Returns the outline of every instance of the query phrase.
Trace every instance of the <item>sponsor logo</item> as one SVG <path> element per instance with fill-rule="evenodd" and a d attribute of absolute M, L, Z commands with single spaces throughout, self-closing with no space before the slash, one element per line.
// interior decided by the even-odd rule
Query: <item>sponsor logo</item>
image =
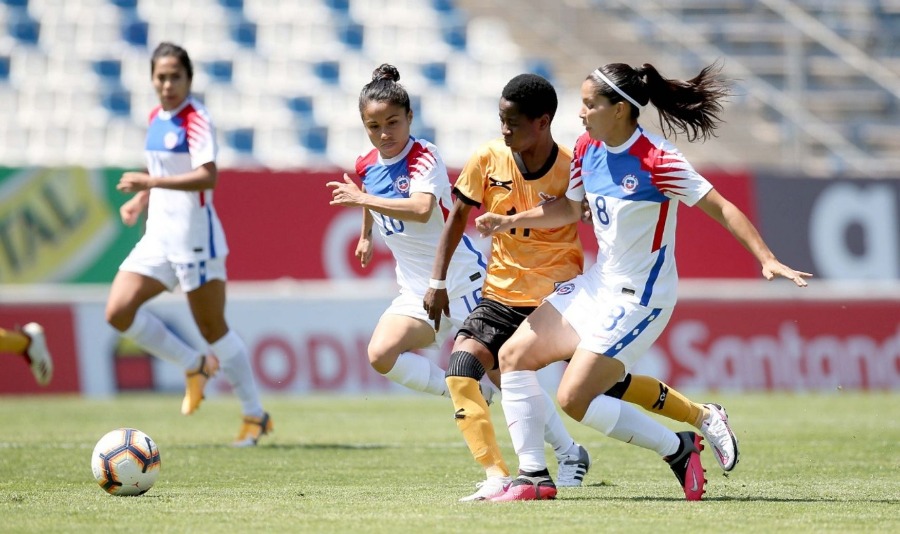
<path fill-rule="evenodd" d="M 490 176 L 488 177 L 489 183 L 489 187 L 500 187 L 507 190 L 507 191 L 511 191 L 512 187 L 511 188 L 512 180 L 507 181 L 503 181 Z"/>
<path fill-rule="evenodd" d="M 667 396 L 669 389 L 662 383 L 659 384 L 660 391 L 659 396 L 656 402 L 652 405 L 651 409 L 661 410 L 663 409 Z"/>
<path fill-rule="evenodd" d="M 691 493 L 697 491 L 699 487 L 695 472 L 691 472 L 692 478 L 692 486 L 690 489 Z"/>
<path fill-rule="evenodd" d="M 544 192 L 539 192 L 538 194 L 541 200 L 538 204 L 538 205 L 542 205 L 551 201 L 556 200 L 557 197 Z"/>
<path fill-rule="evenodd" d="M 633 174 L 629 174 L 624 177 L 622 181 L 621 186 L 622 190 L 626 193 L 633 193 L 637 188 L 639 184 L 637 177 Z"/>
<path fill-rule="evenodd" d="M 61 281 L 78 274 L 114 240 L 117 232 L 112 208 L 106 200 L 102 177 L 84 169 L 74 168 L 56 169 L 25 169 L 0 179 L 0 283 L 24 283 Z"/>

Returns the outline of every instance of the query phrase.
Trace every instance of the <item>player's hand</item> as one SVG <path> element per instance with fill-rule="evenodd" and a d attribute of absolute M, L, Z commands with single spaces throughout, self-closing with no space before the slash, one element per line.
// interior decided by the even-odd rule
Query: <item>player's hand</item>
<path fill-rule="evenodd" d="M 332 200 L 329 205 L 336 205 L 348 207 L 359 207 L 364 206 L 364 201 L 365 195 L 356 183 L 345 173 L 343 176 L 343 181 L 331 181 L 325 185 L 332 188 Z"/>
<path fill-rule="evenodd" d="M 592 224 L 592 214 L 588 200 L 585 197 L 581 202 L 581 207 L 582 211 L 581 218 L 581 222 L 588 224 Z"/>
<path fill-rule="evenodd" d="M 799 287 L 805 287 L 808 285 L 805 279 L 813 276 L 813 274 L 795 270 L 774 259 L 764 263 L 762 267 L 762 275 L 768 280 L 772 280 L 777 276 L 786 278 L 792 281 Z"/>
<path fill-rule="evenodd" d="M 429 319 L 434 322 L 434 328 L 436 332 L 440 329 L 440 325 L 443 314 L 450 318 L 449 298 L 446 289 L 438 289 L 428 288 L 423 299 L 423 308 L 427 311 Z"/>
<path fill-rule="evenodd" d="M 509 217 L 494 213 L 488 212 L 481 215 L 475 219 L 475 225 L 482 237 L 486 237 L 503 230 L 508 222 Z"/>
<path fill-rule="evenodd" d="M 360 260 L 361 267 L 365 268 L 370 262 L 373 255 L 373 243 L 371 239 L 367 237 L 361 237 L 357 245 L 354 256 Z"/>
<path fill-rule="evenodd" d="M 128 193 L 138 192 L 150 189 L 152 186 L 150 174 L 143 172 L 125 172 L 121 177 L 116 187 L 119 192 Z"/>
<path fill-rule="evenodd" d="M 119 210 L 122 222 L 127 226 L 133 226 L 137 221 L 143 209 L 132 199 L 121 206 Z"/>

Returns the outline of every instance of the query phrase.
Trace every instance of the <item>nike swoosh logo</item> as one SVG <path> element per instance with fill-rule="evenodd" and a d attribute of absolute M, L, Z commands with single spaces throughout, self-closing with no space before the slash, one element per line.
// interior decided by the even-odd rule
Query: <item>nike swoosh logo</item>
<path fill-rule="evenodd" d="M 691 475 L 692 475 L 693 484 L 690 490 L 690 491 L 694 492 L 697 491 L 698 487 L 698 483 L 696 477 L 696 476 L 692 471 Z"/>

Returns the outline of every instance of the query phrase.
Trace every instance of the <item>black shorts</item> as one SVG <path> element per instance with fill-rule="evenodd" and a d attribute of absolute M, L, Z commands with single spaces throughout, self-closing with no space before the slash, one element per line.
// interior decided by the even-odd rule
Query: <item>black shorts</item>
<path fill-rule="evenodd" d="M 536 307 L 528 306 L 516 307 L 510 306 L 488 299 L 483 299 L 466 318 L 456 335 L 472 338 L 484 345 L 493 356 L 493 365 L 490 370 L 498 368 L 498 357 L 500 348 L 513 334 L 519 326 Z"/>

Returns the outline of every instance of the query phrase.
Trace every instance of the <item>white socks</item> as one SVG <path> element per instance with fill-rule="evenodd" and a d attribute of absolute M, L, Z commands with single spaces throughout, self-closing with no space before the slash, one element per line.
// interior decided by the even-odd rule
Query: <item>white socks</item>
<path fill-rule="evenodd" d="M 213 353 L 218 357 L 222 371 L 232 386 L 242 405 L 242 412 L 245 416 L 258 417 L 263 416 L 264 411 L 260 401 L 250 363 L 249 354 L 245 344 L 237 334 L 230 330 L 223 337 L 210 345 Z"/>
<path fill-rule="evenodd" d="M 413 390 L 440 396 L 449 397 L 444 371 L 429 359 L 423 356 L 408 351 L 400 354 L 391 370 L 384 375 L 394 382 Z"/>
<path fill-rule="evenodd" d="M 515 371 L 501 374 L 502 405 L 514 448 L 519 460 L 519 470 L 530 472 L 539 471 L 547 468 L 544 450 L 543 432 L 548 416 L 546 399 L 550 399 L 540 385 L 535 371 Z M 553 413 L 559 418 L 554 406 Z"/>
<path fill-rule="evenodd" d="M 680 440 L 677 434 L 638 409 L 618 399 L 603 395 L 599 395 L 591 402 L 585 415 L 581 422 L 615 439 L 655 451 L 662 456 L 668 456 L 676 452 L 680 444 Z"/>
<path fill-rule="evenodd" d="M 158 317 L 139 308 L 131 325 L 127 330 L 121 333 L 155 356 L 172 363 L 184 370 L 196 368 L 199 364 L 201 353 L 184 342 L 168 329 Z"/>
<path fill-rule="evenodd" d="M 545 405 L 545 411 L 546 417 L 544 431 L 544 441 L 552 446 L 557 460 L 561 461 L 574 455 L 577 459 L 578 453 L 578 449 L 576 443 L 569 433 L 565 426 L 553 400 L 547 392 L 541 388 Z"/>

